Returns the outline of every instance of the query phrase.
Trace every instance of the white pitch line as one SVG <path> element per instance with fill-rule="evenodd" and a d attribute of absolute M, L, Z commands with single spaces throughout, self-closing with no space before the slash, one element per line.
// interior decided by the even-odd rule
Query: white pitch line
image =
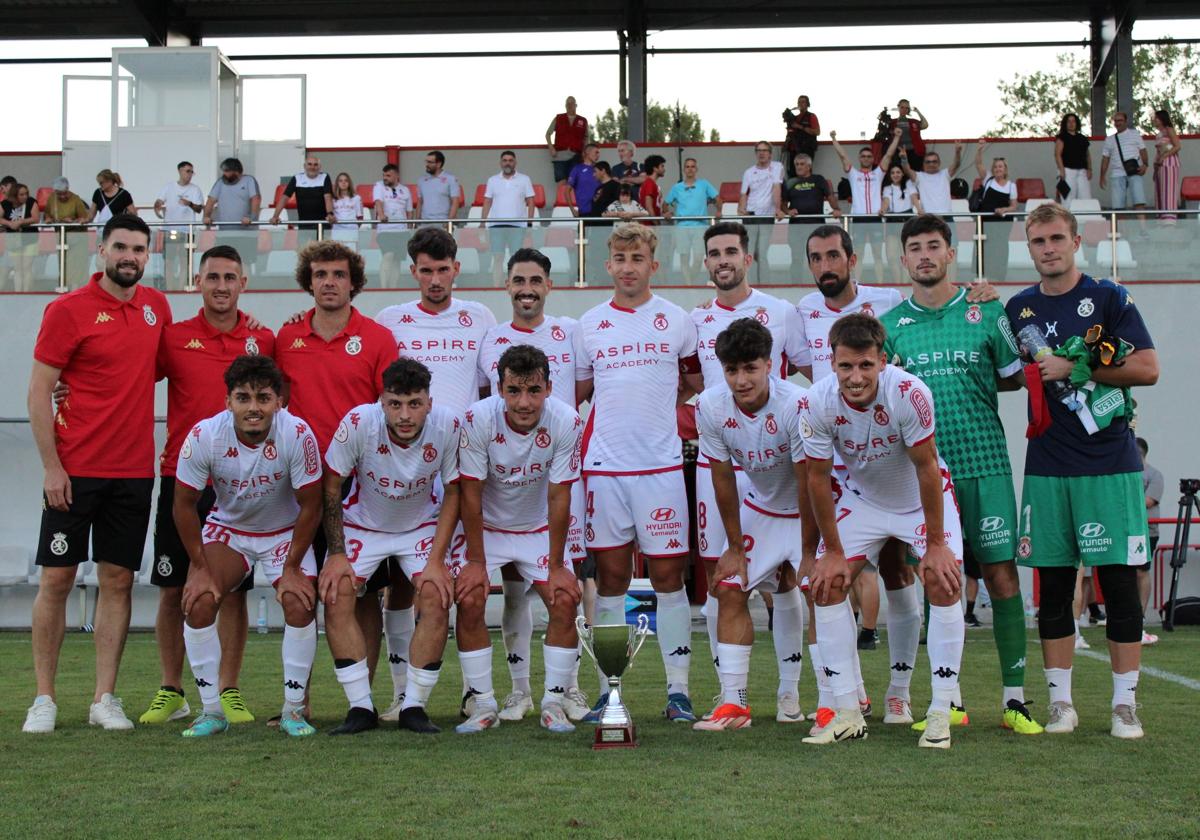
<path fill-rule="evenodd" d="M 1200 681 L 1143 664 L 1139 669 L 1140 673 L 1178 684 L 1195 691 L 1200 691 Z M 1107 664 L 1111 661 L 1108 656 L 1089 650 L 1077 650 L 1076 655 L 1102 662 Z"/>

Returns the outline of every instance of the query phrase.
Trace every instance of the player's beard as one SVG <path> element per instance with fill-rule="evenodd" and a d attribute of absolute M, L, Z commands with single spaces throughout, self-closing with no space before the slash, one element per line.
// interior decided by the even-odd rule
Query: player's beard
<path fill-rule="evenodd" d="M 144 272 L 144 268 L 131 261 L 121 261 L 114 265 L 110 264 L 106 264 L 105 269 L 105 275 L 113 282 L 122 288 L 130 288 L 138 283 L 141 279 Z M 130 266 L 134 272 L 132 277 L 120 274 L 122 266 L 129 268 Z"/>
<path fill-rule="evenodd" d="M 947 275 L 947 267 L 944 265 L 937 267 L 936 273 L 922 275 L 920 274 L 910 274 L 912 280 L 923 287 L 930 288 L 938 285 L 944 281 Z"/>
<path fill-rule="evenodd" d="M 848 272 L 845 276 L 839 276 L 833 272 L 826 272 L 817 279 L 817 286 L 822 295 L 827 298 L 833 298 L 838 296 L 846 287 L 850 280 L 850 276 Z"/>
<path fill-rule="evenodd" d="M 745 267 L 734 265 L 729 267 L 731 271 L 731 276 L 723 281 L 719 278 L 719 270 L 725 266 L 718 267 L 718 271 L 710 272 L 710 278 L 716 288 L 721 291 L 728 291 L 737 287 L 744 283 L 746 275 L 746 271 Z"/>

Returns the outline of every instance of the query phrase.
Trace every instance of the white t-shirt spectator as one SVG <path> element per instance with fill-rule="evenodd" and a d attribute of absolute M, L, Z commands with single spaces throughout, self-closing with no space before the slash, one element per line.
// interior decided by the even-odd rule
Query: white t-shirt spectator
<path fill-rule="evenodd" d="M 389 221 L 378 225 L 377 230 L 382 231 L 406 230 L 409 225 L 395 222 L 396 219 L 405 219 L 414 206 L 411 194 L 407 187 L 401 183 L 390 187 L 381 180 L 374 185 L 373 194 L 377 217 L 382 209 L 382 213 Z"/>
<path fill-rule="evenodd" d="M 181 186 L 176 182 L 172 182 L 165 186 L 157 198 L 164 203 L 164 220 L 168 222 L 189 224 L 199 221 L 199 213 L 191 208 L 180 203 L 181 197 L 194 205 L 203 205 L 205 201 L 203 193 L 199 186 L 194 183 L 190 183 L 185 186 Z"/>
<path fill-rule="evenodd" d="M 875 215 L 879 212 L 881 201 L 881 189 L 886 175 L 881 169 L 877 166 L 866 172 L 860 167 L 851 168 L 845 175 L 850 181 L 852 196 L 852 215 Z"/>
<path fill-rule="evenodd" d="M 488 179 L 485 191 L 485 198 L 490 198 L 492 202 L 489 213 L 488 227 L 503 226 L 527 227 L 527 224 L 519 224 L 509 221 L 494 222 L 489 219 L 522 219 L 528 216 L 526 200 L 535 196 L 532 183 L 529 177 L 517 171 L 512 176 L 507 178 L 498 173 Z"/>
<path fill-rule="evenodd" d="M 1140 162 L 1140 152 L 1145 149 L 1145 144 L 1139 132 L 1133 128 L 1128 128 L 1118 134 L 1111 135 L 1106 138 L 1102 152 L 1102 157 L 1112 159 L 1108 172 L 1109 177 L 1127 177 L 1121 160 L 1134 160 Z M 1119 136 L 1120 144 L 1119 150 L 1117 141 Z"/>
<path fill-rule="evenodd" d="M 776 209 L 772 194 L 774 185 L 783 183 L 784 170 L 782 163 L 773 160 L 766 169 L 754 166 L 744 171 L 741 184 L 741 193 L 746 195 L 746 209 L 748 213 L 758 216 L 774 216 Z"/>
<path fill-rule="evenodd" d="M 910 181 L 906 189 L 902 189 L 898 184 L 890 183 L 881 190 L 881 199 L 888 200 L 888 215 L 911 213 L 913 209 L 912 197 L 918 195 L 918 188 Z M 925 197 L 921 193 L 923 202 Z"/>
<path fill-rule="evenodd" d="M 351 196 L 345 196 L 335 199 L 333 203 L 333 211 L 338 223 L 333 226 L 333 230 L 338 233 L 356 235 L 359 227 L 355 222 L 363 218 L 363 206 L 361 197 L 356 194 Z M 339 239 L 347 238 L 339 235 Z"/>
<path fill-rule="evenodd" d="M 993 178 L 989 176 L 982 184 L 984 193 L 990 190 L 996 192 L 1009 194 L 1011 201 L 1008 203 L 1013 204 L 1017 202 L 1018 190 L 1015 181 L 1010 179 L 1006 184 L 1001 185 Z"/>
<path fill-rule="evenodd" d="M 942 215 L 948 214 L 952 211 L 950 188 L 950 172 L 945 168 L 935 173 L 917 172 L 915 181 L 916 187 L 914 191 L 920 194 L 923 212 Z"/>

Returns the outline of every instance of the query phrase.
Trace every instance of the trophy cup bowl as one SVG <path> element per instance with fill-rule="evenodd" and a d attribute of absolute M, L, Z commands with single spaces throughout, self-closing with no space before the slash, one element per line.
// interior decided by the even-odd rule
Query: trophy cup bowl
<path fill-rule="evenodd" d="M 638 746 L 634 725 L 621 697 L 621 678 L 628 669 L 649 633 L 649 618 L 645 615 L 639 615 L 637 624 L 597 625 L 588 628 L 582 616 L 577 617 L 577 628 L 583 646 L 608 681 L 608 697 L 606 706 L 601 710 L 593 744 L 594 749 Z"/>

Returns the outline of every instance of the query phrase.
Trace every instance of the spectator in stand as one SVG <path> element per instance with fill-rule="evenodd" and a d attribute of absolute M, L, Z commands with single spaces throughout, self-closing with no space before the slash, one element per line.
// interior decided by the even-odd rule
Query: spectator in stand
<path fill-rule="evenodd" d="M 606 161 L 599 161 L 595 164 L 594 172 L 598 185 L 592 199 L 592 209 L 587 216 L 596 218 L 609 216 L 609 211 L 614 203 L 619 203 L 621 187 L 625 186 L 612 176 L 612 168 Z"/>
<path fill-rule="evenodd" d="M 322 170 L 319 158 L 309 153 L 305 158 L 303 171 L 292 176 L 284 188 L 282 196 L 271 217 L 271 225 L 278 225 L 285 204 L 294 194 L 301 238 L 298 242 L 299 248 L 315 237 L 317 223 L 334 221 L 333 206 L 333 186 L 331 177 Z"/>
<path fill-rule="evenodd" d="M 7 191 L 15 184 L 17 183 L 17 179 L 11 175 L 7 175 L 0 179 L 0 196 L 7 195 Z"/>
<path fill-rule="evenodd" d="M 627 184 L 618 184 L 618 198 L 609 204 L 602 215 L 609 218 L 615 218 L 625 221 L 634 221 L 649 214 L 633 197 L 633 185 Z"/>
<path fill-rule="evenodd" d="M 519 219 L 532 219 L 536 213 L 533 185 L 529 177 L 517 171 L 517 158 L 512 150 L 504 150 L 500 157 L 500 172 L 490 177 L 487 182 L 482 214 L 485 223 L 483 243 L 489 247 L 491 259 L 491 271 L 495 286 L 503 285 L 506 254 L 514 254 L 522 248 L 528 227 L 528 223 L 513 221 Z M 500 221 L 486 222 L 492 216 Z M 588 193 L 589 200 L 594 194 L 594 189 Z"/>
<path fill-rule="evenodd" d="M 1142 481 L 1148 520 L 1149 562 L 1138 568 L 1138 587 L 1144 614 L 1148 606 L 1150 594 L 1150 575 L 1153 565 L 1153 560 L 1159 540 L 1159 525 L 1153 521 L 1161 516 L 1159 505 L 1165 489 L 1164 478 L 1161 472 L 1147 462 L 1148 444 L 1143 438 L 1137 437 L 1136 442 L 1140 453 L 1142 468 Z M 1158 636 L 1143 630 L 1142 645 L 1152 645 L 1158 642 Z"/>
<path fill-rule="evenodd" d="M 64 285 L 80 284 L 86 277 L 89 255 L 86 239 L 80 235 L 90 216 L 90 210 L 87 203 L 79 196 L 71 191 L 68 179 L 64 177 L 58 177 L 52 183 L 53 192 L 47 201 L 43 216 L 43 223 L 70 225 L 66 231 L 66 252 Z"/>
<path fill-rule="evenodd" d="M 1168 110 L 1155 110 L 1152 116 L 1152 123 L 1156 131 L 1155 146 L 1154 177 L 1157 209 L 1166 212 L 1160 217 L 1163 221 L 1174 223 L 1177 217 L 1172 212 L 1178 209 L 1181 189 L 1180 166 L 1178 154 L 1181 148 L 1179 137 Z"/>
<path fill-rule="evenodd" d="M 186 242 L 187 226 L 197 223 L 205 201 L 201 188 L 192 182 L 194 167 L 189 161 L 182 161 L 177 166 L 177 180 L 169 183 L 163 188 L 155 202 L 153 209 L 157 217 L 169 223 L 176 223 L 181 226 L 168 228 L 166 232 L 170 246 L 164 245 L 165 269 L 164 284 L 180 289 L 186 286 L 191 276 L 191 270 L 188 264 Z"/>
<path fill-rule="evenodd" d="M 425 161 L 425 172 L 418 181 L 416 218 L 426 220 L 444 220 L 456 218 L 462 203 L 461 188 L 456 176 L 445 171 L 445 155 L 440 151 L 434 150 L 426 154 Z"/>
<path fill-rule="evenodd" d="M 828 180 L 812 171 L 813 163 L 812 157 L 806 153 L 797 153 L 792 162 L 795 174 L 785 182 L 782 193 L 782 206 L 789 219 L 790 224 L 817 225 L 823 223 L 824 205 L 828 200 L 833 218 L 840 218 L 842 214 L 836 194 Z M 802 277 L 806 266 L 805 248 L 800 239 L 807 236 L 807 231 L 803 230 L 797 235 L 791 231 L 788 236 L 792 257 L 792 282 Z"/>
<path fill-rule="evenodd" d="M 743 218 L 743 224 L 747 227 L 750 239 L 750 251 L 754 258 L 750 268 L 756 269 L 758 281 L 764 280 L 763 258 L 767 249 L 764 239 L 769 240 L 769 227 L 765 234 L 760 230 L 763 225 L 773 224 L 776 220 L 785 218 L 781 203 L 782 185 L 784 172 L 782 163 L 771 160 L 772 145 L 764 140 L 757 143 L 755 149 L 756 163 L 744 171 L 741 181 L 737 212 L 741 217 L 752 216 L 757 218 Z"/>
<path fill-rule="evenodd" d="M 103 169 L 96 176 L 98 187 L 93 194 L 89 222 L 101 226 L 114 216 L 128 212 L 133 212 L 133 198 L 123 187 L 120 175 L 109 169 Z"/>
<path fill-rule="evenodd" d="M 389 163 L 382 168 L 382 179 L 375 184 L 373 190 L 373 214 L 378 223 L 376 228 L 377 238 L 382 255 L 380 272 L 381 288 L 399 287 L 402 274 L 402 266 L 407 253 L 407 244 L 409 237 L 409 226 L 406 221 L 414 217 L 413 197 L 407 187 L 401 183 L 397 164 Z"/>
<path fill-rule="evenodd" d="M 38 238 L 34 227 L 40 222 L 41 212 L 36 200 L 31 197 L 27 185 L 15 183 L 8 190 L 6 198 L 0 204 L 0 224 L 9 231 L 18 235 L 7 239 L 7 251 L 14 261 L 13 290 L 19 292 L 31 291 L 33 287 L 33 261 L 38 249 Z"/>
<path fill-rule="evenodd" d="M 647 157 L 643 165 L 645 176 L 641 189 L 637 197 L 638 202 L 650 216 L 662 216 L 662 200 L 658 182 L 665 174 L 666 162 L 663 156 L 655 154 Z"/>
<path fill-rule="evenodd" d="M 704 257 L 703 234 L 707 226 L 707 220 L 686 217 L 708 216 L 710 204 L 716 206 L 715 219 L 720 220 L 719 192 L 708 180 L 698 178 L 698 161 L 690 156 L 683 161 L 683 180 L 673 185 L 666 197 L 663 208 L 663 215 L 670 219 L 676 216 L 685 217 L 674 223 L 675 249 L 680 258 L 681 267 L 685 280 L 690 283 L 696 278 Z"/>
<path fill-rule="evenodd" d="M 963 146 L 962 141 L 956 141 L 953 165 L 948 169 L 941 166 L 940 156 L 935 150 L 927 150 L 922 160 L 922 169 L 915 172 L 909 165 L 906 156 L 901 155 L 893 166 L 897 165 L 901 166 L 906 179 L 914 184 L 913 193 L 919 193 L 920 197 L 917 213 L 926 213 L 944 216 L 951 214 L 951 194 L 950 185 L 952 174 L 959 170 Z M 888 185 L 894 182 L 889 172 Z M 896 213 L 894 201 L 893 209 L 887 212 Z"/>
<path fill-rule="evenodd" d="M 810 101 L 807 95 L 798 96 L 796 112 L 786 108 L 782 116 L 787 129 L 784 148 L 788 177 L 795 177 L 798 173 L 795 168 L 795 159 L 800 154 L 807 155 L 811 163 L 817 153 L 817 138 L 820 132 L 819 120 L 816 115 L 809 111 Z"/>
<path fill-rule="evenodd" d="M 341 241 L 351 243 L 357 242 L 360 227 L 358 223 L 364 218 L 364 213 L 362 199 L 357 193 L 350 175 L 345 172 L 339 172 L 334 181 L 333 215 L 336 221 L 333 227 L 333 237 Z"/>
<path fill-rule="evenodd" d="M 1059 133 L 1055 137 L 1055 161 L 1058 171 L 1060 184 L 1065 184 L 1070 191 L 1064 195 L 1061 190 L 1057 190 L 1057 196 L 1060 203 L 1076 199 L 1092 199 L 1090 184 L 1093 173 L 1089 148 L 1090 140 L 1081 130 L 1080 118 L 1077 114 L 1068 113 L 1061 120 Z"/>
<path fill-rule="evenodd" d="M 203 211 L 203 224 L 208 225 L 218 224 L 217 244 L 225 244 L 235 248 L 243 258 L 246 268 L 252 266 L 257 270 L 257 260 L 251 261 L 247 255 L 258 254 L 258 233 L 252 226 L 259 215 L 262 199 L 258 183 L 254 177 L 244 173 L 244 167 L 239 159 L 230 157 L 221 163 L 221 174 L 210 190 Z"/>
<path fill-rule="evenodd" d="M 983 152 L 987 141 L 981 138 L 978 143 L 975 158 L 975 167 L 982 184 L 983 193 L 978 212 L 984 213 L 985 235 L 987 239 L 984 244 L 984 277 L 993 283 L 1006 280 L 1008 261 L 1008 225 L 992 224 L 990 232 L 987 228 L 988 223 L 1008 221 L 1008 216 L 1018 210 L 1018 192 L 1016 184 L 1009 176 L 1006 158 L 996 157 L 992 159 L 990 176 L 986 171 L 983 162 Z"/>
<path fill-rule="evenodd" d="M 887 259 L 894 269 L 899 266 L 900 246 L 900 231 L 905 222 L 911 215 L 923 213 L 923 195 L 919 193 L 919 187 L 910 180 L 906 171 L 907 167 L 893 161 L 887 171 L 885 184 L 881 191 L 880 215 L 884 220 L 884 232 Z M 949 179 L 948 174 L 945 181 L 948 196 Z"/>
<path fill-rule="evenodd" d="M 588 143 L 583 149 L 582 160 L 572 168 L 567 179 L 567 196 L 574 216 L 592 216 L 592 199 L 599 185 L 595 172 L 595 165 L 599 159 L 600 151 L 596 144 Z"/>
<path fill-rule="evenodd" d="M 836 131 L 830 132 L 833 149 L 841 160 L 851 191 L 851 212 L 854 217 L 855 232 L 854 236 L 860 253 L 865 253 L 865 245 L 870 244 L 874 261 L 876 281 L 883 282 L 883 264 L 882 253 L 884 237 L 882 227 L 878 225 L 885 171 L 889 169 L 901 139 L 902 132 L 900 127 L 894 127 L 890 143 L 879 166 L 875 162 L 874 152 L 870 146 L 861 147 L 858 154 L 858 167 L 854 167 L 844 149 L 837 140 Z M 863 265 L 861 258 L 857 265 Z"/>
<path fill-rule="evenodd" d="M 557 115 L 550 124 L 545 135 L 548 150 L 552 159 L 556 184 L 561 185 L 566 182 L 574 166 L 580 164 L 588 134 L 588 121 L 577 113 L 577 105 L 574 96 L 568 96 L 565 102 L 565 112 Z"/>
<path fill-rule="evenodd" d="M 898 116 L 889 121 L 889 131 L 893 131 L 898 127 L 901 131 L 901 139 L 900 146 L 906 155 L 909 166 L 915 170 L 920 166 L 925 156 L 926 148 L 921 132 L 927 129 L 930 124 L 918 108 L 912 107 L 908 99 L 901 99 L 898 103 Z M 915 114 L 916 118 L 912 118 L 911 114 Z"/>
<path fill-rule="evenodd" d="M 632 196 L 635 201 L 639 200 L 639 190 L 647 176 L 634 157 L 638 148 L 633 142 L 627 139 L 623 139 L 617 143 L 616 147 L 620 163 L 612 167 L 612 175 L 620 184 L 629 184 L 632 188 Z"/>
<path fill-rule="evenodd" d="M 1123 210 L 1131 203 L 1135 209 L 1144 209 L 1146 205 L 1143 177 L 1148 167 L 1148 154 L 1141 136 L 1137 130 L 1128 126 L 1128 116 L 1120 111 L 1114 113 L 1112 120 L 1115 132 L 1107 137 L 1103 148 L 1099 186 L 1105 189 L 1107 180 L 1111 180 L 1111 206 L 1113 210 Z"/>

